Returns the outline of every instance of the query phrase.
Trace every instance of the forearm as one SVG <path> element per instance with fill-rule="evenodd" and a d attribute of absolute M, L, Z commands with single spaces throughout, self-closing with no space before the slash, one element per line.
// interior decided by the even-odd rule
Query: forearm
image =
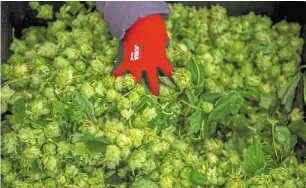
<path fill-rule="evenodd" d="M 140 2 L 142 1 L 135 2 L 113 1 L 97 1 L 96 4 L 97 9 L 104 18 L 106 25 L 112 34 L 120 40 L 124 37 L 126 31 L 140 18 L 155 14 L 169 15 L 170 11 L 166 2 L 158 1 L 152 2 L 154 1 Z"/>

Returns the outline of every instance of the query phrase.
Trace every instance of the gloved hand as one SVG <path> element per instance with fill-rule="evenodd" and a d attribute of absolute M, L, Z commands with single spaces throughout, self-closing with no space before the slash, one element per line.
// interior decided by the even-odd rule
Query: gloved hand
<path fill-rule="evenodd" d="M 129 72 L 135 79 L 138 84 L 144 71 L 145 72 L 147 81 L 150 89 L 154 95 L 158 95 L 159 90 L 158 83 L 158 70 L 161 70 L 161 72 L 171 78 L 172 68 L 170 64 L 167 59 L 166 52 L 166 46 L 168 42 L 168 37 L 166 27 L 161 15 L 157 14 L 141 18 L 128 29 L 120 45 L 119 50 L 119 56 L 118 60 L 119 64 L 118 68 L 114 72 L 114 76 L 117 77 L 125 72 Z"/>

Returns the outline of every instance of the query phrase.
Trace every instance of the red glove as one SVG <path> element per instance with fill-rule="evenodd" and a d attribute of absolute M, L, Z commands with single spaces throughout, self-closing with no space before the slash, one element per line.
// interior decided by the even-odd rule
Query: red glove
<path fill-rule="evenodd" d="M 154 95 L 158 95 L 159 88 L 158 85 L 158 78 L 157 69 L 161 70 L 164 74 L 170 77 L 172 72 L 172 68 L 170 64 L 167 59 L 166 52 L 166 46 L 168 41 L 168 37 L 166 27 L 161 15 L 153 15 L 140 19 L 127 31 L 123 40 L 123 44 L 119 50 L 119 61 L 121 61 L 120 65 L 114 72 L 115 77 L 121 76 L 120 75 L 125 72 L 130 72 L 135 79 L 138 84 L 140 80 L 142 73 L 145 72 L 146 74 L 149 87 Z M 122 59 L 120 59 L 120 55 L 124 55 Z"/>

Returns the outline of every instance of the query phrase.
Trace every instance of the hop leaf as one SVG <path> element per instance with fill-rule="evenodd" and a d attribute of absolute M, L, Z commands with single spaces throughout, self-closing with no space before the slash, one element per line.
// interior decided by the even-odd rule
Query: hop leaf
<path fill-rule="evenodd" d="M 266 164 L 264 154 L 262 150 L 261 145 L 259 138 L 255 137 L 251 146 L 249 147 L 244 155 L 243 164 L 245 170 L 248 175 L 250 176 L 258 174 L 264 170 Z"/>

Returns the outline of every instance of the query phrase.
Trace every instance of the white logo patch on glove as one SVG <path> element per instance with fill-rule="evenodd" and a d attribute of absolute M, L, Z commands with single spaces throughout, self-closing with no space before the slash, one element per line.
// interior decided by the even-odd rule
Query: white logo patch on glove
<path fill-rule="evenodd" d="M 131 61 L 135 61 L 140 59 L 140 46 L 138 45 L 134 45 L 134 50 L 135 51 L 131 52 L 131 56 L 130 59 Z"/>

